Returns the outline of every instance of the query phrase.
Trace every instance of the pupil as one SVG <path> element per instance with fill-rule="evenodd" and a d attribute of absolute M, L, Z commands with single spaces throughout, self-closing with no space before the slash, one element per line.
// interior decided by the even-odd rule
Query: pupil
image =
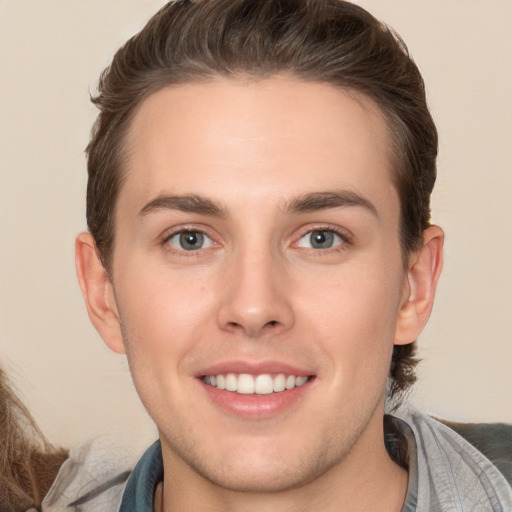
<path fill-rule="evenodd" d="M 333 242 L 334 236 L 332 233 L 325 231 L 316 231 L 311 234 L 311 243 L 314 248 L 325 248 L 331 247 Z"/>
<path fill-rule="evenodd" d="M 196 249 L 201 246 L 203 237 L 202 233 L 190 232 L 188 233 L 183 233 L 180 237 L 180 242 L 182 247 L 187 250 L 192 250 Z"/>

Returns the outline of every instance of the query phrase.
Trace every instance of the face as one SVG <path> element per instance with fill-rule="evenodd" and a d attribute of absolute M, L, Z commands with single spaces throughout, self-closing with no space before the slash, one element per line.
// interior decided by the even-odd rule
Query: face
<path fill-rule="evenodd" d="M 353 455 L 371 451 L 382 434 L 382 419 L 386 380 L 407 286 L 399 239 L 399 200 L 391 178 L 386 125 L 378 108 L 370 99 L 323 84 L 303 82 L 288 76 L 254 81 L 216 80 L 170 87 L 148 97 L 135 115 L 127 139 L 126 179 L 119 195 L 116 213 L 116 237 L 113 258 L 113 293 L 123 335 L 123 346 L 110 343 L 115 350 L 126 350 L 137 392 L 160 430 L 165 460 L 171 462 L 169 471 L 198 475 L 226 488 L 275 490 L 294 487 L 342 466 Z"/>

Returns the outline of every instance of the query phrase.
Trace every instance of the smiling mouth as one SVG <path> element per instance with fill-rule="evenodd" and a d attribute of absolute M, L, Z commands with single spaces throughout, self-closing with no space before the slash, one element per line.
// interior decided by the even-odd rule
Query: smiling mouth
<path fill-rule="evenodd" d="M 298 376 L 282 374 L 278 374 L 274 376 L 267 374 L 252 375 L 243 373 L 239 374 L 231 373 L 214 375 L 203 376 L 202 381 L 206 384 L 218 389 L 246 395 L 265 395 L 287 391 L 304 385 L 311 378 L 306 376 Z"/>

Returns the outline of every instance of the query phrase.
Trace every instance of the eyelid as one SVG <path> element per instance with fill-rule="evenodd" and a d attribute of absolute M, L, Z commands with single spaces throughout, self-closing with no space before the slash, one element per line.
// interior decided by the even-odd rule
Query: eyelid
<path fill-rule="evenodd" d="M 352 244 L 353 236 L 348 229 L 336 225 L 326 224 L 311 224 L 301 228 L 298 234 L 294 239 L 295 240 L 292 244 L 292 247 L 299 248 L 311 251 L 323 253 L 345 249 Z M 322 249 L 311 247 L 302 247 L 298 244 L 304 237 L 316 231 L 324 231 L 333 233 L 341 239 L 341 243 L 329 248 Z"/>
<path fill-rule="evenodd" d="M 301 237 L 297 243 L 298 247 L 310 249 L 323 250 L 328 250 L 333 248 L 338 247 L 344 243 L 343 238 L 339 234 L 334 232 L 331 230 L 314 230 L 307 233 Z M 308 241 L 308 237 L 312 243 L 312 237 L 314 233 L 327 233 L 332 234 L 332 239 L 333 245 L 329 247 L 322 248 L 309 245 L 307 243 L 303 243 L 303 241 Z"/>
<path fill-rule="evenodd" d="M 180 255 L 189 256 L 193 256 L 203 251 L 205 251 L 220 245 L 207 227 L 187 224 L 188 225 L 175 226 L 164 231 L 160 237 L 159 243 L 169 252 Z M 181 249 L 170 244 L 169 242 L 173 237 L 185 233 L 200 233 L 210 240 L 210 243 L 208 247 L 204 247 L 194 250 L 189 250 Z"/>
<path fill-rule="evenodd" d="M 199 231 L 196 230 L 192 231 L 179 231 L 173 234 L 166 239 L 166 243 L 171 245 L 174 248 L 179 251 L 183 250 L 187 252 L 191 252 L 206 249 L 213 245 L 213 240 L 206 234 Z M 190 233 L 199 234 L 203 237 L 203 241 L 206 239 L 208 245 L 200 247 L 196 249 L 191 249 L 189 250 L 183 249 L 178 246 L 174 245 L 171 241 L 176 238 L 181 238 L 181 236 L 188 233 L 189 235 Z"/>
<path fill-rule="evenodd" d="M 186 225 L 175 226 L 164 231 L 159 238 L 159 242 L 166 250 L 180 255 L 193 256 L 203 251 L 218 248 L 222 245 L 217 239 L 218 237 L 213 234 L 211 229 L 203 225 L 186 224 Z M 299 241 L 305 236 L 315 231 L 324 231 L 331 232 L 341 238 L 341 243 L 333 247 L 324 249 L 310 248 L 304 248 L 317 252 L 324 252 L 334 251 L 352 245 L 353 241 L 353 235 L 347 228 L 343 228 L 337 225 L 327 224 L 309 224 L 296 231 L 297 235 L 293 237 L 293 241 L 290 247 L 299 247 Z M 212 242 L 208 247 L 195 250 L 187 250 L 174 247 L 169 244 L 169 240 L 174 236 L 189 232 L 196 232 L 201 233 Z"/>

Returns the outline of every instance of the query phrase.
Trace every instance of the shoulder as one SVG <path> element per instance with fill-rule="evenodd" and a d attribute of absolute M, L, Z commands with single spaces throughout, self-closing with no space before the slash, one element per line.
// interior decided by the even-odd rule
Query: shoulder
<path fill-rule="evenodd" d="M 62 466 L 42 505 L 42 512 L 68 512 L 79 509 L 83 512 L 99 512 L 116 510 L 119 505 L 125 485 L 133 466 L 124 454 L 122 450 L 111 441 L 104 439 L 95 439 L 71 450 L 68 458 Z"/>
<path fill-rule="evenodd" d="M 500 470 L 510 484 L 512 485 L 512 425 L 503 423 L 460 423 L 439 419 L 439 421 L 457 433 L 484 455 Z"/>
<path fill-rule="evenodd" d="M 486 510 L 489 504 L 500 505 L 496 510 L 512 510 L 512 487 L 508 479 L 512 458 L 510 451 L 510 427 L 506 425 L 486 425 L 456 424 L 441 421 L 417 411 L 410 410 L 405 412 L 401 411 L 399 417 L 410 431 L 409 456 L 410 467 L 416 479 L 418 510 L 452 510 L 464 508 Z"/>

